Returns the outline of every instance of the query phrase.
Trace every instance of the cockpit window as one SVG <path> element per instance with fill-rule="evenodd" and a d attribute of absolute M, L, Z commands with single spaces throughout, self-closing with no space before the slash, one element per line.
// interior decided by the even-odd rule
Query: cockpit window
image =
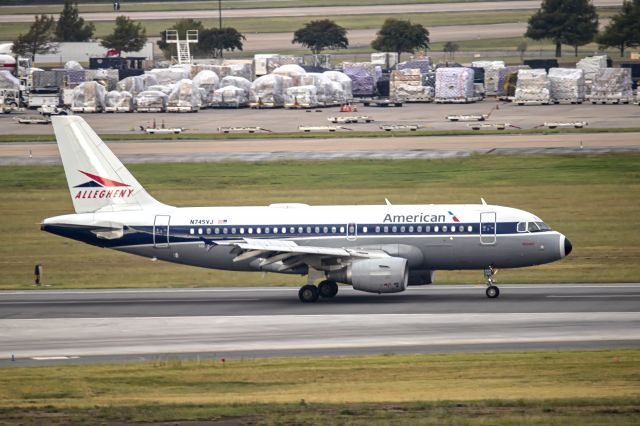
<path fill-rule="evenodd" d="M 552 230 L 543 222 L 528 222 L 527 230 L 530 232 L 542 232 Z"/>
<path fill-rule="evenodd" d="M 527 222 L 518 222 L 517 227 L 517 232 L 526 232 L 527 230 Z"/>

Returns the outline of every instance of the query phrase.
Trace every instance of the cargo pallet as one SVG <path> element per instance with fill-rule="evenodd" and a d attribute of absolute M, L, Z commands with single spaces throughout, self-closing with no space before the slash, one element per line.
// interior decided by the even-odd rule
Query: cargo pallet
<path fill-rule="evenodd" d="M 418 97 L 414 98 L 401 98 L 397 99 L 405 103 L 431 103 L 435 100 L 434 99 L 433 97 Z"/>
<path fill-rule="evenodd" d="M 165 108 L 163 107 L 142 107 L 138 106 L 135 110 L 136 112 L 149 113 L 156 113 L 165 112 Z"/>
<path fill-rule="evenodd" d="M 539 99 L 541 100 L 516 100 L 512 101 L 517 105 L 519 106 L 530 105 L 547 105 L 551 104 L 549 99 L 544 99 L 546 100 Z"/>
<path fill-rule="evenodd" d="M 370 106 L 387 107 L 391 106 L 398 107 L 402 107 L 404 102 L 399 100 L 383 99 L 362 99 L 358 101 L 360 102 L 365 106 Z"/>
<path fill-rule="evenodd" d="M 167 108 L 167 112 L 182 113 L 189 113 L 194 112 L 194 113 L 199 111 L 199 107 L 195 106 L 168 106 Z"/>
<path fill-rule="evenodd" d="M 75 113 L 77 112 L 82 113 L 97 113 L 102 112 L 102 108 L 90 107 L 73 107 L 72 106 L 71 111 Z"/>
<path fill-rule="evenodd" d="M 633 102 L 633 99 L 629 98 L 620 98 L 616 99 L 608 98 L 590 98 L 588 101 L 592 104 L 603 104 L 610 105 L 629 104 Z"/>
<path fill-rule="evenodd" d="M 569 127 L 578 128 L 582 128 L 588 125 L 588 123 L 584 121 L 582 122 L 547 122 L 543 123 L 543 126 L 549 128 L 549 129 L 562 128 L 571 128 Z"/>
<path fill-rule="evenodd" d="M 435 103 L 444 104 L 450 103 L 455 104 L 470 103 L 474 103 L 478 101 L 481 101 L 483 99 L 481 97 L 461 98 L 439 98 L 437 97 L 434 99 Z"/>
<path fill-rule="evenodd" d="M 573 105 L 577 104 L 581 104 L 586 101 L 583 99 L 553 99 L 552 98 L 551 103 L 556 104 L 566 105 L 573 104 Z"/>
<path fill-rule="evenodd" d="M 282 105 L 277 105 L 276 103 L 270 102 L 255 102 L 253 103 L 249 103 L 249 107 L 252 109 L 269 109 L 280 108 L 284 106 Z"/>

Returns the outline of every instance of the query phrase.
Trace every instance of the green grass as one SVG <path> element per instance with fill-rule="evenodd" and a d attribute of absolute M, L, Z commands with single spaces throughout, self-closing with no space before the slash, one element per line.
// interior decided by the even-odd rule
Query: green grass
<path fill-rule="evenodd" d="M 225 10 L 306 7 L 341 6 L 363 6 L 378 5 L 440 3 L 472 3 L 486 0 L 377 0 L 288 0 L 268 1 L 260 0 L 230 1 L 226 0 L 222 2 L 223 16 Z M 149 11 L 218 10 L 218 1 L 203 1 L 157 2 L 126 2 L 121 9 L 121 13 L 143 11 Z M 0 14 L 59 14 L 62 10 L 62 5 L 29 5 L 0 8 Z M 79 3 L 79 9 L 80 13 L 101 12 L 110 12 L 114 10 L 110 1 L 105 3 Z"/>
<path fill-rule="evenodd" d="M 304 139 L 363 138 L 412 137 L 435 136 L 458 136 L 487 134 L 498 135 L 521 134 L 554 134 L 583 133 L 587 134 L 598 133 L 640 133 L 640 128 L 635 127 L 631 128 L 568 128 L 550 129 L 538 128 L 531 129 L 477 130 L 432 130 L 424 129 L 413 131 L 348 131 L 326 132 L 283 132 L 261 133 L 191 133 L 159 135 L 154 135 L 143 133 L 128 133 L 100 134 L 101 139 L 108 141 L 146 141 L 169 140 L 199 140 L 206 141 L 247 139 L 252 140 L 287 139 Z M 33 134 L 29 135 L 18 135 L 6 134 L 0 136 L 0 143 L 31 142 L 46 142 L 55 141 L 55 136 L 50 134 L 44 135 Z"/>
<path fill-rule="evenodd" d="M 57 421 L 65 423 L 160 422 L 188 420 L 242 420 L 262 424 L 470 424 L 478 425 L 545 424 L 571 425 L 637 424 L 640 414 L 640 349 L 614 350 L 521 352 L 481 354 L 475 353 L 323 357 L 305 358 L 242 359 L 183 361 L 171 358 L 143 363 L 4 368 L 0 377 L 0 417 L 12 424 L 38 424 Z"/>
<path fill-rule="evenodd" d="M 478 203 L 481 196 L 491 203 L 516 207 L 533 212 L 572 240 L 575 250 L 567 259 L 543 266 L 500 271 L 499 282 L 637 282 L 640 278 L 640 233 L 634 231 L 640 228 L 640 154 L 551 156 L 485 156 L 440 160 L 349 161 L 301 161 L 256 163 L 132 164 L 129 168 L 155 198 L 179 206 L 236 205 L 265 205 L 276 202 L 305 202 L 311 204 L 382 204 L 386 196 L 395 204 Z M 44 264 L 45 283 L 55 288 L 155 287 L 193 287 L 251 285 L 299 285 L 302 278 L 270 274 L 225 272 L 164 263 L 94 247 L 41 232 L 38 225 L 43 218 L 73 212 L 62 166 L 0 167 L 0 185 L 3 189 L 3 201 L 0 207 L 0 232 L 7 243 L 0 245 L 0 289 L 31 288 L 33 264 Z M 436 281 L 442 283 L 483 283 L 481 271 L 451 272 L 437 272 Z"/>

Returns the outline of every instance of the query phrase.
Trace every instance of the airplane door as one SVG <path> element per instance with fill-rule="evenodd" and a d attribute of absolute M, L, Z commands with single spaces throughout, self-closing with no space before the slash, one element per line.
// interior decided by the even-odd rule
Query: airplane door
<path fill-rule="evenodd" d="M 496 212 L 480 212 L 480 243 L 483 245 L 494 245 L 496 242 Z"/>
<path fill-rule="evenodd" d="M 169 248 L 169 229 L 170 215 L 156 215 L 154 221 L 153 240 L 155 248 Z"/>
<path fill-rule="evenodd" d="M 347 239 L 350 241 L 355 241 L 357 238 L 357 225 L 354 223 L 349 223 L 347 226 Z"/>

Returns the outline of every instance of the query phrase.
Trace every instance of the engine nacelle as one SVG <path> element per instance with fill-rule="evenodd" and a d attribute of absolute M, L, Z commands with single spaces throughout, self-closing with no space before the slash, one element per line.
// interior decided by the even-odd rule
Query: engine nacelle
<path fill-rule="evenodd" d="M 357 290 L 375 293 L 393 293 L 405 291 L 408 283 L 409 272 L 407 263 L 407 259 L 395 257 L 385 257 L 387 258 L 366 259 L 353 262 L 345 268 L 327 273 L 327 278 L 338 282 L 350 284 Z"/>

